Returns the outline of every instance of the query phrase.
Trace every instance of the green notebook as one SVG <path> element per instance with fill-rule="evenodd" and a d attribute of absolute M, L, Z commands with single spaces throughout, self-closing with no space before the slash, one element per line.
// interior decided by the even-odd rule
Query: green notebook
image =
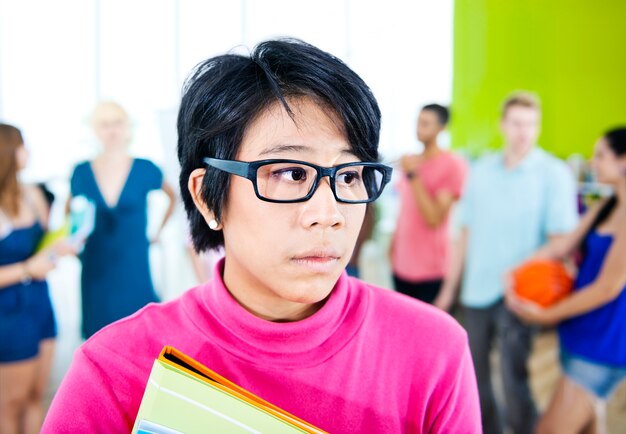
<path fill-rule="evenodd" d="M 84 196 L 75 196 L 70 202 L 70 214 L 60 228 L 47 232 L 37 246 L 36 251 L 40 251 L 51 247 L 58 241 L 64 239 L 78 251 L 82 248 L 87 239 L 94 229 L 96 216 L 96 211 L 95 204 Z"/>
<path fill-rule="evenodd" d="M 222 377 L 189 357 L 171 347 L 165 347 L 159 357 L 154 363 L 134 426 L 133 433 L 175 434 L 180 433 L 231 433 L 235 434 L 262 433 L 274 434 L 307 433 L 325 433 L 323 431 L 274 406 Z"/>

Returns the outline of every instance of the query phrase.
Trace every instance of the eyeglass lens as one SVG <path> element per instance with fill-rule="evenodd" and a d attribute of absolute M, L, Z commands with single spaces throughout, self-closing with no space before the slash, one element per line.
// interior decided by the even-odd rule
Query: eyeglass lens
<path fill-rule="evenodd" d="M 294 163 L 270 163 L 257 168 L 257 186 L 259 194 L 265 198 L 273 200 L 296 200 L 306 197 L 314 186 L 317 175 L 317 170 L 310 166 Z M 355 165 L 341 168 L 335 175 L 335 189 L 337 197 L 342 200 L 351 201 L 366 201 L 378 195 L 385 174 L 379 169 L 369 166 Z"/>

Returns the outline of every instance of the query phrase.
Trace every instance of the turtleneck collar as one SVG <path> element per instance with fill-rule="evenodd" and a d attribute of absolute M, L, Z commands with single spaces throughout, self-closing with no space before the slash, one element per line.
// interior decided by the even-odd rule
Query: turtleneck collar
<path fill-rule="evenodd" d="M 331 357 L 344 346 L 357 332 L 365 317 L 370 297 L 369 290 L 358 289 L 363 285 L 355 285 L 345 272 L 341 275 L 326 302 L 316 313 L 300 321 L 288 322 L 272 322 L 255 316 L 239 304 L 225 287 L 222 276 L 224 264 L 224 258 L 216 265 L 213 279 L 198 289 L 200 294 L 199 307 L 205 313 L 195 317 L 202 317 L 202 324 L 197 324 L 199 328 L 226 350 L 254 364 L 268 364 L 278 367 L 303 367 L 316 365 Z"/>

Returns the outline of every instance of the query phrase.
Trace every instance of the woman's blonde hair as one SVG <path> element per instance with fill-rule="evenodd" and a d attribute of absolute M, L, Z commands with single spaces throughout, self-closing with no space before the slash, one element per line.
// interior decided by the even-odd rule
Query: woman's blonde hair
<path fill-rule="evenodd" d="M 112 101 L 102 101 L 96 105 L 91 115 L 91 125 L 94 126 L 100 122 L 105 119 L 109 119 L 112 117 L 120 117 L 124 119 L 127 123 L 130 123 L 129 115 L 123 107 L 119 103 Z"/>
<path fill-rule="evenodd" d="M 22 135 L 19 129 L 11 125 L 5 124 L 0 124 L 0 209 L 6 213 L 9 217 L 15 217 L 19 214 L 20 198 L 20 193 L 19 182 L 17 176 L 18 170 L 17 151 L 24 143 Z"/>

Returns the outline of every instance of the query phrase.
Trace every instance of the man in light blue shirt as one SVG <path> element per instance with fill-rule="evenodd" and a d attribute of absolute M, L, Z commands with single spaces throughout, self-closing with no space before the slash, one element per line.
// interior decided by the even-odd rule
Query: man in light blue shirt
<path fill-rule="evenodd" d="M 481 158 L 471 167 L 468 184 L 456 214 L 460 229 L 450 273 L 435 304 L 446 310 L 451 306 L 456 288 L 462 276 L 462 289 L 460 300 L 463 307 L 464 324 L 468 332 L 480 393 L 484 433 L 502 433 L 503 429 L 492 389 L 489 356 L 495 337 L 499 339 L 503 383 L 506 401 L 506 421 L 515 434 L 533 433 L 537 413 L 528 384 L 527 360 L 530 354 L 532 330 L 517 319 L 504 305 L 505 277 L 507 273 L 527 259 L 543 244 L 574 229 L 577 222 L 576 191 L 573 176 L 564 163 L 535 145 L 538 136 L 541 113 L 538 100 L 530 93 L 515 93 L 505 102 L 502 114 L 501 129 L 506 143 L 502 152 Z"/>

